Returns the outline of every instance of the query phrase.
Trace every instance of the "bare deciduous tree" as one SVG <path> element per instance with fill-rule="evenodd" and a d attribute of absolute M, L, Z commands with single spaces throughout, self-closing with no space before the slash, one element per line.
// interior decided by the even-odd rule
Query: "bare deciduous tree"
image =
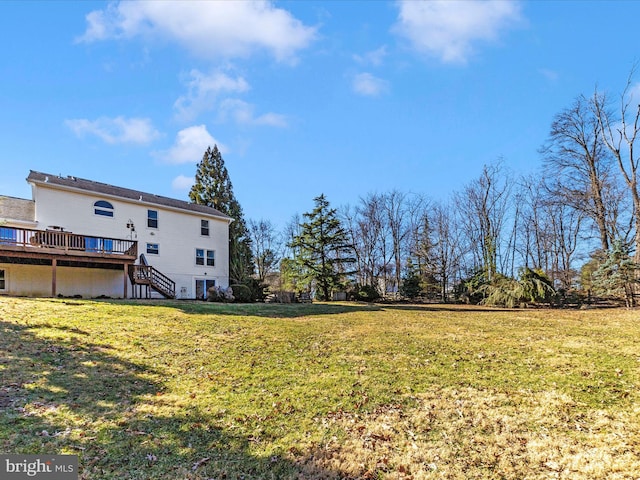
<path fill-rule="evenodd" d="M 583 213 L 595 223 L 599 235 L 600 249 L 607 251 L 615 237 L 615 222 L 608 221 L 617 210 L 616 205 L 611 205 L 612 196 L 606 194 L 615 188 L 615 180 L 611 172 L 612 160 L 610 152 L 606 147 L 602 129 L 597 115 L 598 109 L 591 100 L 579 95 L 572 105 L 556 115 L 552 123 L 548 141 L 541 150 L 545 164 L 545 177 L 550 180 L 546 183 L 559 201 Z"/>
<path fill-rule="evenodd" d="M 548 188 L 545 180 L 532 177 L 526 177 L 521 180 L 522 195 L 520 197 L 522 224 L 519 247 L 525 267 L 544 271 L 554 284 L 566 290 L 571 289 L 576 274 L 575 270 L 578 250 L 582 236 L 585 213 L 583 209 L 579 209 L 566 202 L 566 197 L 557 190 Z"/>
<path fill-rule="evenodd" d="M 544 185 L 544 180 L 533 177 L 526 177 L 521 180 L 522 197 L 521 216 L 521 233 L 519 241 L 519 251 L 525 267 L 542 270 L 550 273 L 552 263 L 551 254 L 553 243 L 553 235 L 549 217 L 547 191 Z"/>
<path fill-rule="evenodd" d="M 639 139 L 640 131 L 640 99 L 634 94 L 632 81 L 635 71 L 635 67 L 630 74 L 620 99 L 619 111 L 615 114 L 610 106 L 607 96 L 603 93 L 596 91 L 593 97 L 593 103 L 599 126 L 602 132 L 603 140 L 611 153 L 618 167 L 628 191 L 633 206 L 634 238 L 635 251 L 634 256 L 634 261 L 640 264 L 640 190 L 638 174 L 638 170 L 640 163 L 640 156 L 636 150 L 636 144 Z"/>
<path fill-rule="evenodd" d="M 341 213 L 346 229 L 351 241 L 355 248 L 358 271 L 356 278 L 357 284 L 371 286 L 383 294 L 386 289 L 386 273 L 389 269 L 392 254 L 392 250 L 388 238 L 383 206 L 383 196 L 379 194 L 369 194 L 365 197 L 361 197 L 358 205 L 354 208 L 344 207 Z"/>
<path fill-rule="evenodd" d="M 482 269 L 486 275 L 488 281 L 492 281 L 498 270 L 498 260 L 503 239 L 503 230 L 507 216 L 511 189 L 511 179 L 500 162 L 489 166 L 485 166 L 479 178 L 469 183 L 462 192 L 456 195 L 456 205 L 460 212 L 464 233 L 472 255 L 474 267 Z"/>
<path fill-rule="evenodd" d="M 456 217 L 452 208 L 443 205 L 439 203 L 433 206 L 431 210 L 430 232 L 431 242 L 431 253 L 429 260 L 434 273 L 440 284 L 440 292 L 442 301 L 448 302 L 448 293 L 455 278 L 460 276 L 460 260 L 461 256 L 459 230 L 456 224 Z"/>
<path fill-rule="evenodd" d="M 402 270 L 402 247 L 410 231 L 408 227 L 408 219 L 409 213 L 407 207 L 407 195 L 397 190 L 394 190 L 383 196 L 383 206 L 388 227 L 391 235 L 394 263 L 394 286 L 396 289 L 400 286 Z"/>
<path fill-rule="evenodd" d="M 272 223 L 269 220 L 261 219 L 257 221 L 253 220 L 249 220 L 248 224 L 252 250 L 257 278 L 263 284 L 268 274 L 272 273 L 276 268 L 281 257 L 281 243 L 280 236 L 276 231 Z"/>
<path fill-rule="evenodd" d="M 580 238 L 581 225 L 584 218 L 584 213 L 565 204 L 561 203 L 547 204 L 547 209 L 548 220 L 552 228 L 551 270 L 547 272 L 552 280 L 560 283 L 559 287 L 567 291 L 573 287 L 573 281 L 577 274 L 574 268 L 574 261 Z"/>

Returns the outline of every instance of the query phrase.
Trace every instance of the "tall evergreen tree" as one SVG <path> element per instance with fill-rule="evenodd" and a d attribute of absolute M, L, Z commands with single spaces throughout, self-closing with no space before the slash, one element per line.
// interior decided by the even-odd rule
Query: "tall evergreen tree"
<path fill-rule="evenodd" d="M 331 208 L 328 201 L 324 195 L 314 198 L 315 206 L 312 212 L 302 214 L 306 221 L 300 224 L 301 229 L 299 234 L 294 237 L 290 245 L 297 253 L 295 261 L 299 268 L 300 281 L 310 286 L 314 284 L 317 290 L 316 297 L 322 300 L 328 300 L 333 290 L 340 287 L 345 276 L 352 273 L 348 267 L 355 262 L 353 247 L 347 240 L 347 234 L 337 216 L 336 210 Z"/>
<path fill-rule="evenodd" d="M 241 206 L 234 196 L 232 184 L 217 145 L 212 148 L 208 147 L 197 167 L 195 181 L 189 193 L 189 198 L 193 203 L 210 206 L 235 219 L 229 226 L 229 273 L 231 283 L 245 283 L 253 272 L 253 267 L 250 237 Z"/>

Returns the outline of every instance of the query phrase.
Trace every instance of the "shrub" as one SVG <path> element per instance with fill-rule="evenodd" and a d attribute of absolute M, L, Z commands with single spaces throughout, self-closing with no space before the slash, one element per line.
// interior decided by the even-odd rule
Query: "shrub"
<path fill-rule="evenodd" d="M 531 269 L 527 267 L 521 267 L 519 274 L 519 283 L 523 291 L 523 299 L 525 302 L 542 303 L 550 303 L 556 298 L 557 294 L 552 281 L 541 269 Z"/>
<path fill-rule="evenodd" d="M 234 301 L 234 296 L 232 287 L 226 288 L 217 286 L 213 286 L 208 289 L 207 294 L 207 301 L 214 302 L 221 302 L 225 303 Z"/>
<path fill-rule="evenodd" d="M 280 290 L 282 291 L 276 291 L 274 295 L 274 299 L 276 302 L 283 303 L 291 303 L 295 302 L 296 295 L 295 292 L 291 291 L 284 291 Z"/>
<path fill-rule="evenodd" d="M 352 292 L 354 299 L 360 301 L 372 302 L 377 300 L 381 298 L 380 294 L 374 286 L 369 285 L 356 286 L 356 290 Z"/>
<path fill-rule="evenodd" d="M 523 267 L 520 271 L 520 279 L 514 279 L 498 274 L 492 283 L 482 286 L 486 296 L 481 303 L 488 305 L 505 306 L 511 308 L 521 305 L 531 303 L 539 303 L 543 302 L 550 303 L 553 299 L 556 293 L 551 280 L 541 271 Z"/>
<path fill-rule="evenodd" d="M 242 284 L 235 284 L 230 287 L 233 291 L 233 293 L 236 302 L 243 303 L 248 303 L 253 302 L 254 298 L 252 293 L 251 288 L 246 285 Z"/>
<path fill-rule="evenodd" d="M 399 291 L 402 296 L 407 298 L 414 299 L 419 296 L 422 292 L 421 282 L 421 278 L 417 275 L 412 274 L 405 277 L 402 282 Z"/>
<path fill-rule="evenodd" d="M 470 304 L 479 304 L 486 297 L 486 289 L 489 284 L 486 273 L 481 269 L 472 272 L 469 277 L 461 280 L 454 288 L 454 293 L 457 300 Z"/>
<path fill-rule="evenodd" d="M 267 295 L 265 291 L 266 285 L 262 283 L 257 279 L 252 278 L 248 278 L 242 283 L 249 288 L 251 292 L 251 299 L 248 301 L 256 302 L 254 301 L 264 302 Z"/>

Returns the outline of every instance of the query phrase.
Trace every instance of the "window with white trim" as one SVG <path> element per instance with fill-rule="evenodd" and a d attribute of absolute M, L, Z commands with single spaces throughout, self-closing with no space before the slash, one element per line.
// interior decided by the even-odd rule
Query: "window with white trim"
<path fill-rule="evenodd" d="M 114 215 L 114 209 L 113 205 L 109 202 L 103 200 L 99 200 L 94 203 L 94 214 L 100 216 L 113 217 Z"/>
<path fill-rule="evenodd" d="M 209 236 L 209 220 L 206 220 L 202 219 L 201 222 L 201 235 L 204 236 Z"/>
<path fill-rule="evenodd" d="M 159 254 L 159 244 L 155 243 L 147 243 L 147 244 L 146 248 L 147 254 Z"/>
<path fill-rule="evenodd" d="M 215 251 L 211 250 L 200 249 L 196 249 L 195 261 L 196 265 L 207 266 L 215 266 Z"/>
<path fill-rule="evenodd" d="M 148 210 L 148 215 L 147 224 L 148 228 L 158 228 L 158 211 L 156 210 Z"/>

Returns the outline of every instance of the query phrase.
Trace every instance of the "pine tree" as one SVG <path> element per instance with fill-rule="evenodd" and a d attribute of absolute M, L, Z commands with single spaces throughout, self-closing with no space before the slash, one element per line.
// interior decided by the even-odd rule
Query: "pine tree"
<path fill-rule="evenodd" d="M 639 270 L 639 265 L 635 263 L 631 255 L 629 247 L 620 240 L 614 240 L 610 250 L 607 251 L 603 261 L 592 276 L 594 290 L 599 294 L 620 296 L 624 296 L 627 308 L 635 306 L 634 295 L 638 283 L 637 274 Z"/>
<path fill-rule="evenodd" d="M 188 196 L 193 203 L 210 206 L 229 216 L 234 219 L 229 228 L 229 274 L 231 283 L 245 283 L 253 273 L 253 266 L 249 233 L 244 218 L 242 209 L 233 192 L 233 187 L 222 157 L 216 144 L 213 148 L 208 147 L 201 161 L 197 166 L 195 181 Z"/>
<path fill-rule="evenodd" d="M 402 296 L 412 299 L 417 298 L 422 292 L 422 278 L 420 272 L 420 268 L 414 264 L 412 260 L 408 259 L 406 268 L 406 272 L 402 279 L 399 291 Z"/>
<path fill-rule="evenodd" d="M 306 221 L 300 224 L 301 230 L 299 234 L 294 237 L 290 245 L 297 253 L 295 260 L 298 267 L 299 282 L 310 287 L 315 284 L 317 299 L 328 300 L 332 291 L 342 286 L 342 282 L 345 276 L 352 273 L 347 267 L 355 262 L 353 255 L 353 246 L 348 243 L 346 233 L 337 217 L 336 210 L 330 208 L 329 203 L 324 195 L 314 198 L 315 206 L 312 212 L 302 214 Z"/>

